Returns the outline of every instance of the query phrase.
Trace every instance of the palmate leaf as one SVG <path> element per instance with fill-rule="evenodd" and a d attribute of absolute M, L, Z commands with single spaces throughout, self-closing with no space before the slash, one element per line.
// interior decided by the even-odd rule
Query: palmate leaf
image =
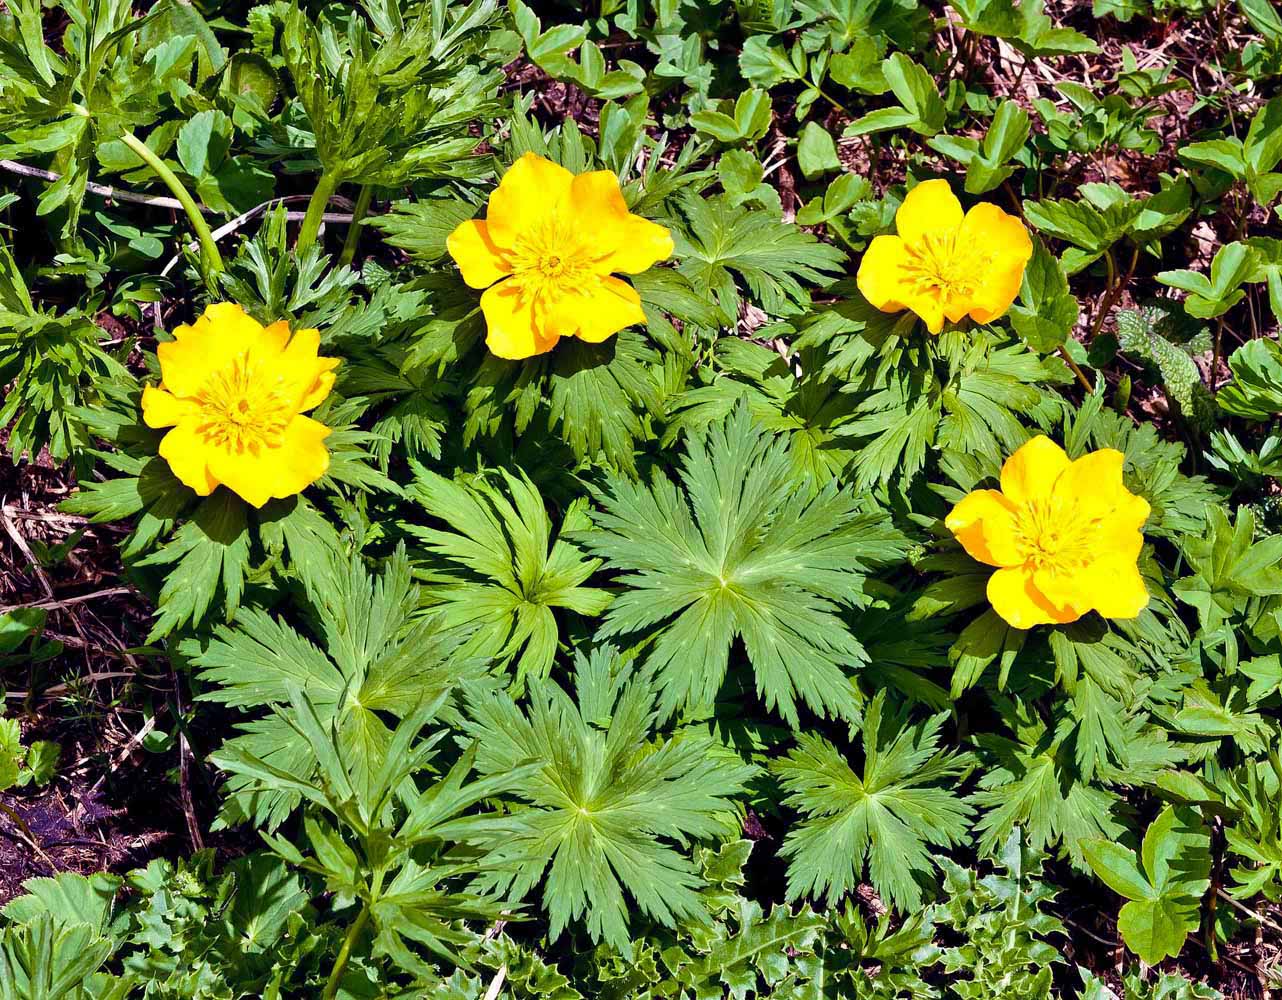
<path fill-rule="evenodd" d="M 830 483 L 817 490 L 796 472 L 786 439 L 755 426 L 747 406 L 741 406 L 728 418 L 689 438 L 677 483 L 658 473 L 648 486 L 617 475 L 608 476 L 593 530 L 582 537 L 586 546 L 616 572 L 625 588 L 608 611 L 600 637 L 648 631 L 653 640 L 646 665 L 656 678 L 665 717 L 683 707 L 711 706 L 725 680 L 735 639 L 742 639 L 762 699 L 795 727 L 798 723 L 798 698 L 818 713 L 854 719 L 858 716 L 857 693 L 846 671 L 866 661 L 865 651 L 841 617 L 842 609 L 865 605 L 865 573 L 869 567 L 902 559 L 907 543 L 885 514 L 861 496 Z"/>
<path fill-rule="evenodd" d="M 1150 966 L 1180 952 L 1188 933 L 1196 929 L 1200 921 L 1199 902 L 1210 882 L 1211 862 L 1209 834 L 1196 811 L 1168 805 L 1147 829 L 1139 854 L 1113 840 L 1097 839 L 1084 843 L 1087 862 L 1098 877 L 1117 893 L 1128 900 L 1119 914 L 1118 928 L 1128 947 Z"/>
<path fill-rule="evenodd" d="M 663 378 L 662 358 L 646 337 L 628 328 L 601 344 L 591 344 L 568 337 L 551 353 L 523 362 L 510 362 L 487 354 L 471 380 L 465 403 L 464 441 L 469 444 L 482 435 L 495 435 L 511 420 L 518 435 L 524 434 L 538 416 L 554 429 L 579 459 L 600 459 L 620 470 L 634 474 L 636 441 L 645 439 L 648 417 L 662 412 Z M 663 322 L 647 298 L 646 307 L 651 317 L 650 336 L 657 340 L 656 325 Z"/>
<path fill-rule="evenodd" d="M 522 782 L 515 793 L 531 807 L 513 812 L 508 829 L 485 841 L 495 868 L 488 880 L 521 898 L 543 879 L 543 900 L 550 919 L 550 936 L 556 939 L 571 921 L 584 918 L 591 937 L 625 951 L 629 947 L 628 914 L 636 909 L 669 928 L 683 920 L 706 921 L 706 910 L 698 891 L 705 883 L 687 854 L 673 845 L 732 832 L 733 800 L 756 770 L 727 755 L 706 736 L 689 733 L 656 741 L 654 695 L 647 680 L 617 670 L 617 657 L 607 650 L 596 650 L 590 659 L 580 654 L 576 661 L 576 699 L 552 682 L 533 681 L 524 713 L 506 693 L 476 688 L 468 693 L 468 732 L 476 739 L 476 770 L 483 775 L 500 775 L 531 761 L 543 763 L 540 771 Z"/>
<path fill-rule="evenodd" d="M 111 955 L 113 944 L 89 925 L 81 923 L 59 924 L 50 915 L 41 915 L 28 924 L 12 926 L 0 933 L 0 1000 L 86 1000 L 90 995 L 86 981 Z"/>
<path fill-rule="evenodd" d="M 1016 733 L 1016 740 L 989 733 L 976 736 L 984 768 L 978 783 L 980 788 L 968 799 L 980 812 L 975 828 L 981 852 L 994 851 L 1018 826 L 1023 828 L 1029 848 L 1040 853 L 1060 843 L 1075 865 L 1084 870 L 1083 842 L 1094 837 L 1117 838 L 1125 831 L 1117 816 L 1122 801 L 1117 794 L 1094 783 L 1085 783 L 1077 773 L 1068 739 L 1068 727 L 1054 731 L 1029 708 L 999 698 L 998 706 Z"/>
<path fill-rule="evenodd" d="M 739 315 L 740 293 L 735 281 L 736 275 L 747 284 L 752 299 L 773 316 L 801 314 L 811 299 L 802 283 L 823 285 L 831 281 L 846 259 L 842 250 L 820 242 L 801 228 L 781 222 L 767 213 L 735 205 L 726 197 L 711 199 L 688 197 L 680 202 L 689 224 L 689 235 L 680 239 L 677 254 L 682 260 L 681 269 L 698 292 L 717 301 L 725 324 L 732 325 Z"/>
<path fill-rule="evenodd" d="M 243 709 L 288 706 L 293 688 L 304 692 L 324 725 L 336 725 L 343 751 L 354 763 L 357 782 L 371 782 L 392 737 L 381 713 L 401 719 L 484 669 L 484 662 L 458 653 L 464 633 L 444 629 L 438 619 L 419 615 L 419 590 L 412 584 L 408 557 L 399 549 L 373 580 L 357 558 L 335 575 L 333 592 L 315 596 L 320 648 L 284 621 L 258 609 L 245 609 L 235 627 L 220 627 L 206 648 L 193 650 L 193 661 L 210 689 L 199 698 Z M 250 754 L 277 769 L 306 777 L 316 771 L 317 759 L 305 742 L 297 739 L 285 716 L 277 714 L 240 725 L 242 734 L 226 742 L 224 752 Z M 219 820 L 226 825 L 250 819 L 271 829 L 281 824 L 300 800 L 296 791 L 277 787 L 257 787 L 254 781 L 236 775 L 228 782 L 231 793 Z"/>
<path fill-rule="evenodd" d="M 855 888 L 867 863 L 872 883 L 885 900 L 900 910 L 913 911 L 923 899 L 919 881 L 932 871 L 930 846 L 954 846 L 968 835 L 971 810 L 951 789 L 971 766 L 968 757 L 939 750 L 940 730 L 948 714 L 942 713 L 921 724 L 910 727 L 891 716 L 883 717 L 884 690 L 870 704 L 864 718 L 862 775 L 856 773 L 835 746 L 817 735 L 798 733 L 798 747 L 771 766 L 787 794 L 786 803 L 803 813 L 803 822 L 788 833 L 781 854 L 788 859 L 788 900 L 822 894 L 830 904 Z"/>
<path fill-rule="evenodd" d="M 581 500 L 570 505 L 557 538 L 540 493 L 528 479 L 501 472 L 502 484 L 479 477 L 467 486 L 444 478 L 414 463 L 415 480 L 406 492 L 429 512 L 449 525 L 447 530 L 407 523 L 404 528 L 421 541 L 436 562 L 421 574 L 426 578 L 425 602 L 439 609 L 444 625 L 475 630 L 459 652 L 515 665 L 518 678 L 547 676 L 558 648 L 559 626 L 552 608 L 563 608 L 589 617 L 599 615 L 611 601 L 607 591 L 583 585 L 600 565 L 563 537 L 565 533 L 590 526 Z"/>

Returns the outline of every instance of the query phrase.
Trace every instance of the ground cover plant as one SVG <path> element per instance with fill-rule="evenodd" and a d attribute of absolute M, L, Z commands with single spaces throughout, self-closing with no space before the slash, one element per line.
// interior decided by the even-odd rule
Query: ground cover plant
<path fill-rule="evenodd" d="M 2 0 L 0 11 L 0 365 L 0 770 L 0 1000 L 339 998 L 736 1000 L 1265 997 L 1282 989 L 1282 17 L 1270 0 L 358 0 Z"/>

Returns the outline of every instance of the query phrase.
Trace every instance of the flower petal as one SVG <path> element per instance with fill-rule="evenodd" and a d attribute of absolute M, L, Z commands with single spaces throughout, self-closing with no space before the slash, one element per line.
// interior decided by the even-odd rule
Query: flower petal
<path fill-rule="evenodd" d="M 903 280 L 904 272 L 902 266 L 908 255 L 902 238 L 892 235 L 881 235 L 874 238 L 862 257 L 856 276 L 858 288 L 868 302 L 876 308 L 885 312 L 898 312 L 906 308 L 908 300 L 914 295 L 913 288 Z"/>
<path fill-rule="evenodd" d="M 262 341 L 264 328 L 235 303 L 217 303 L 207 307 L 202 316 L 190 325 L 181 325 L 173 330 L 175 341 L 158 344 L 157 351 L 164 387 L 179 397 L 196 395 L 211 374 L 225 367 L 237 357 Z"/>
<path fill-rule="evenodd" d="M 299 493 L 326 473 L 330 463 L 330 454 L 323 441 L 331 433 L 331 429 L 309 417 L 299 415 L 293 418 L 285 430 L 283 440 L 279 447 L 232 452 L 222 449 L 209 449 L 209 465 L 211 474 L 222 484 L 256 507 L 262 507 L 269 499 L 289 497 Z"/>
<path fill-rule="evenodd" d="M 582 296 L 567 298 L 561 308 L 571 305 L 576 313 L 577 329 L 574 334 L 580 339 L 592 343 L 600 343 L 629 326 L 645 324 L 646 320 L 639 295 L 633 287 L 621 279 L 606 276 L 595 288 L 585 290 Z"/>
<path fill-rule="evenodd" d="M 991 323 L 1006 314 L 1020 293 L 1026 262 L 1013 262 L 1008 260 L 990 267 L 983 286 L 976 290 L 968 314 L 978 323 Z"/>
<path fill-rule="evenodd" d="M 296 331 L 279 359 L 279 373 L 297 395 L 296 411 L 306 411 L 318 405 L 327 397 L 335 382 L 334 369 L 339 365 L 341 359 L 319 356 L 320 342 L 319 330 L 308 328 Z"/>
<path fill-rule="evenodd" d="M 1021 219 L 1006 212 L 993 203 L 982 202 L 973 206 L 966 214 L 961 224 L 960 241 L 982 248 L 986 252 L 1002 258 L 1026 262 L 1032 257 L 1033 245 L 1027 229 Z"/>
<path fill-rule="evenodd" d="M 601 262 L 601 269 L 607 273 L 639 274 L 672 256 L 675 246 L 672 234 L 668 228 L 639 216 L 629 214 L 621 243 L 615 251 Z"/>
<path fill-rule="evenodd" d="M 512 268 L 505 255 L 490 239 L 488 222 L 481 220 L 468 220 L 456 227 L 447 239 L 447 250 L 459 268 L 464 281 L 472 288 L 483 289 L 512 274 Z"/>
<path fill-rule="evenodd" d="M 1065 622 L 1076 620 L 1091 610 L 1093 597 L 1084 568 L 1079 567 L 1066 571 L 1043 568 L 1035 570 L 1032 575 L 1033 587 L 1045 601 L 1056 621 Z"/>
<path fill-rule="evenodd" d="M 144 421 L 148 427 L 157 428 L 170 427 L 179 423 L 186 417 L 196 414 L 199 410 L 195 403 L 186 399 L 181 399 L 162 388 L 148 386 L 144 388 L 141 402 Z"/>
<path fill-rule="evenodd" d="M 926 233 L 957 230 L 961 226 L 964 216 L 961 204 L 952 191 L 948 181 L 941 179 L 922 181 L 908 193 L 896 214 L 896 227 L 899 236 L 908 244 L 918 243 Z"/>
<path fill-rule="evenodd" d="M 208 496 L 218 486 L 218 481 L 211 473 L 208 466 L 209 447 L 196 432 L 194 422 L 184 421 L 169 431 L 161 441 L 158 449 L 160 456 L 166 460 L 175 476 L 200 496 Z"/>
<path fill-rule="evenodd" d="M 1028 629 L 1041 624 L 1048 624 L 1074 620 L 1065 617 L 1052 606 L 1033 584 L 1032 574 L 1022 567 L 997 569 L 989 579 L 986 590 L 988 598 L 995 612 L 1011 626 L 1021 629 Z"/>
<path fill-rule="evenodd" d="M 523 359 L 544 353 L 552 348 L 559 338 L 559 334 L 544 329 L 542 320 L 535 311 L 533 297 L 526 294 L 517 280 L 506 280 L 491 287 L 481 296 L 481 306 L 487 325 L 487 346 L 493 355 L 510 360 Z"/>
<path fill-rule="evenodd" d="M 507 171 L 489 199 L 486 223 L 488 236 L 495 246 L 501 249 L 511 249 L 518 238 L 547 216 L 564 209 L 569 197 L 574 175 L 556 163 L 528 151 Z"/>
<path fill-rule="evenodd" d="M 631 213 L 628 209 L 616 175 L 610 171 L 594 171 L 575 176 L 571 185 L 570 206 L 577 230 L 590 234 L 600 257 L 597 269 L 602 274 L 617 272 L 633 274 L 642 272 L 672 255 L 674 244 L 670 231 L 664 227 Z"/>
<path fill-rule="evenodd" d="M 1087 568 L 1085 583 L 1092 595 L 1092 607 L 1104 617 L 1112 619 L 1131 619 L 1137 617 L 1149 603 L 1149 595 L 1134 558 L 1120 554 L 1110 554 L 1097 560 Z"/>
<path fill-rule="evenodd" d="M 1032 241 L 1022 221 L 990 203 L 981 203 L 974 206 L 966 215 L 961 227 L 961 242 L 993 255 L 993 261 L 986 270 L 984 283 L 976 290 L 970 315 L 978 322 L 985 323 L 993 321 L 1006 313 L 1019 293 L 1025 268 L 1033 253 Z"/>
<path fill-rule="evenodd" d="M 991 566 L 1006 567 L 1017 566 L 1023 562 L 1016 537 L 1015 508 L 1000 492 L 993 490 L 977 490 L 969 494 L 953 507 L 945 521 L 946 526 L 974 559 Z"/>
<path fill-rule="evenodd" d="M 1124 454 L 1114 449 L 1105 448 L 1088 453 L 1071 462 L 1061 473 L 1055 485 L 1055 494 L 1065 508 L 1073 505 L 1083 517 L 1099 518 L 1114 510 L 1126 491 L 1123 484 Z"/>
<path fill-rule="evenodd" d="M 934 295 L 920 295 L 912 297 L 907 304 L 908 309 L 922 320 L 931 334 L 938 334 L 943 330 L 945 315 L 945 304 L 941 297 Z"/>
<path fill-rule="evenodd" d="M 1006 498 L 1016 505 L 1022 505 L 1031 501 L 1049 499 L 1059 476 L 1070 464 L 1067 455 L 1060 446 L 1043 435 L 1038 435 L 1027 442 L 1006 460 L 1001 471 L 1001 486 Z"/>

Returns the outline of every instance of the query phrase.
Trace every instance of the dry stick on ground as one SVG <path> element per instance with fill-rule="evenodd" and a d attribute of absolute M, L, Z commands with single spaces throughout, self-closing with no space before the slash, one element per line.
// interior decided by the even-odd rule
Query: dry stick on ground
<path fill-rule="evenodd" d="M 203 839 L 195 813 L 189 782 L 189 765 L 190 749 L 185 730 L 184 715 L 180 682 L 171 660 L 170 674 L 174 692 L 176 716 L 175 721 L 179 739 L 179 761 L 180 797 L 184 810 L 187 829 L 195 852 L 205 849 Z"/>
<path fill-rule="evenodd" d="M 16 610 L 24 609 L 55 610 L 61 609 L 67 606 L 97 599 L 131 593 L 131 588 L 123 586 L 117 586 L 79 595 L 75 595 L 64 598 L 51 598 L 45 601 L 29 602 L 0 606 L 0 615 L 4 615 Z"/>
<path fill-rule="evenodd" d="M 113 679 L 132 679 L 138 676 L 137 671 L 100 671 L 76 676 L 76 680 L 80 682 L 95 683 L 99 681 Z M 7 700 L 25 700 L 35 692 L 29 691 L 0 689 L 0 699 Z M 67 691 L 70 686 L 67 682 L 40 689 L 41 696 L 49 696 Z M 105 654 L 111 652 L 97 645 L 95 649 Z"/>
<path fill-rule="evenodd" d="M 88 192 L 102 197 L 110 201 L 126 202 L 170 209 L 182 210 L 183 206 L 177 199 L 169 197 L 146 195 L 90 182 L 85 184 Z M 52 183 L 61 179 L 60 174 L 7 159 L 0 159 L 0 168 L 15 174 Z"/>
<path fill-rule="evenodd" d="M 29 563 L 48 599 L 55 600 L 55 596 L 51 581 L 34 555 L 25 539 L 17 529 L 10 515 L 12 508 L 5 504 L 0 506 L 0 517 L 6 532 L 19 550 Z"/>
<path fill-rule="evenodd" d="M 303 200 L 307 200 L 307 196 L 287 196 L 272 199 L 253 207 L 212 232 L 213 239 L 217 241 L 239 229 L 244 224 L 278 205 Z M 349 213 L 324 213 L 321 220 L 325 223 L 342 224 L 352 224 L 355 215 Z M 182 251 L 171 259 L 162 270 L 161 276 L 167 276 L 182 258 Z M 305 212 L 286 212 L 287 221 L 301 221 L 305 216 Z M 194 241 L 184 246 L 184 251 L 196 250 L 200 244 Z M 337 196 L 330 201 L 340 201 Z M 341 199 L 345 204 L 347 199 Z"/>
<path fill-rule="evenodd" d="M 0 815 L 8 819 L 13 825 L 16 831 L 12 836 L 28 846 L 43 860 L 50 870 L 50 874 L 57 874 L 59 869 L 49 856 L 43 849 L 28 825 L 16 811 L 5 803 L 0 802 Z"/>
<path fill-rule="evenodd" d="M 155 728 L 157 716 L 153 715 L 144 724 L 137 733 L 133 734 L 130 739 L 112 762 L 110 766 L 98 779 L 90 791 L 90 795 L 97 793 L 108 776 L 116 771 L 132 751 L 133 747 L 141 744 L 148 734 Z"/>

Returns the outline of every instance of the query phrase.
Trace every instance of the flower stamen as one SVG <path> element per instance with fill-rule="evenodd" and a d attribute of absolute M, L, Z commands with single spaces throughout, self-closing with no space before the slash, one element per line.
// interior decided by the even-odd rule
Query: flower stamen
<path fill-rule="evenodd" d="M 251 362 L 247 352 L 243 352 L 226 367 L 210 375 L 194 398 L 201 412 L 195 430 L 208 444 L 240 454 L 247 452 L 257 454 L 265 448 L 276 448 L 282 444 L 286 428 L 295 412 L 281 390 L 280 381 Z"/>

